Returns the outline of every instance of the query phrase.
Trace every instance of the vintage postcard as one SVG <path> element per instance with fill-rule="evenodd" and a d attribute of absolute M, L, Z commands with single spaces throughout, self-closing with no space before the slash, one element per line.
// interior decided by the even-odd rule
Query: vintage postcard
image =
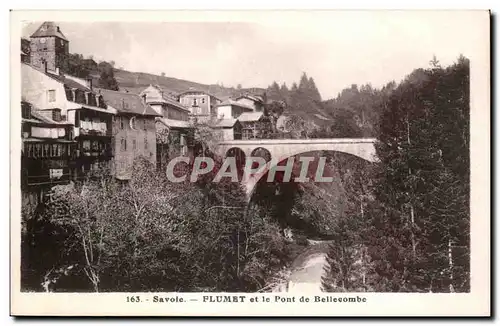
<path fill-rule="evenodd" d="M 490 316 L 490 13 L 486 11 L 11 11 L 11 315 L 19 316 Z"/>

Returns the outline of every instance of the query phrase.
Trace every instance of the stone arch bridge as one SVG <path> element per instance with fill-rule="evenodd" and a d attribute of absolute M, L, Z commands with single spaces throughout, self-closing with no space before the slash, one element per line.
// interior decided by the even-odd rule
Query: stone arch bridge
<path fill-rule="evenodd" d="M 331 139 L 266 139 L 244 140 L 232 140 L 220 142 L 217 147 L 217 154 L 225 158 L 233 150 L 238 150 L 244 153 L 245 157 L 258 156 L 256 154 L 258 150 L 265 150 L 271 158 L 263 169 L 264 173 L 257 174 L 251 177 L 244 183 L 246 190 L 247 197 L 250 198 L 261 176 L 276 164 L 273 162 L 278 162 L 299 154 L 315 151 L 333 151 L 345 153 L 359 157 L 370 162 L 377 162 L 376 151 L 374 146 L 376 138 L 333 138 Z"/>

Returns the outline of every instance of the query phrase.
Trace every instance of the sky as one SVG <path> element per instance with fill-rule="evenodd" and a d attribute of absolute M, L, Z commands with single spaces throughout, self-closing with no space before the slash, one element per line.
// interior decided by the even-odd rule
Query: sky
<path fill-rule="evenodd" d="M 167 21 L 163 22 L 113 21 L 58 21 L 61 30 L 70 42 L 70 52 L 93 56 L 95 60 L 115 61 L 116 65 L 130 71 L 158 74 L 164 72 L 166 76 L 208 84 L 221 83 L 225 86 L 266 87 L 275 81 L 289 85 L 298 81 L 303 72 L 314 79 L 323 99 L 333 98 L 344 88 L 354 84 L 370 84 L 375 87 L 379 87 L 392 80 L 399 81 L 417 67 L 427 67 L 434 54 L 443 65 L 450 65 L 461 54 L 471 59 L 471 65 L 480 45 L 487 41 L 477 15 L 470 12 L 448 11 L 435 12 L 359 11 L 325 11 L 300 14 L 283 12 L 270 15 L 239 15 L 237 19 L 222 21 Z M 21 36 L 28 37 L 37 29 L 41 22 L 25 22 Z"/>

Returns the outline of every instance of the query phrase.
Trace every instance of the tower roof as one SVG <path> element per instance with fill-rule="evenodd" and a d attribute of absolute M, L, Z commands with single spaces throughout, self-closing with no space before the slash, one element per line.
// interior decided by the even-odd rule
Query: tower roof
<path fill-rule="evenodd" d="M 32 38 L 41 37 L 48 37 L 52 36 L 60 38 L 66 41 L 68 41 L 68 40 L 60 30 L 58 26 L 53 22 L 44 22 L 31 36 Z"/>

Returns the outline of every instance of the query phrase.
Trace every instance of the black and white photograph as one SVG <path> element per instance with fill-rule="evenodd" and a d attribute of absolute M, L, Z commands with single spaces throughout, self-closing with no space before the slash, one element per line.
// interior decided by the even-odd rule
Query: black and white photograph
<path fill-rule="evenodd" d="M 20 208 L 10 212 L 17 240 L 11 243 L 19 276 L 12 279 L 21 295 L 97 295 L 122 293 L 121 308 L 172 301 L 187 301 L 180 295 L 188 293 L 197 304 L 250 304 L 250 294 L 269 303 L 295 304 L 306 295 L 328 312 L 328 303 L 364 305 L 376 300 L 369 294 L 471 295 L 475 290 L 489 289 L 489 273 L 481 267 L 481 288 L 473 285 L 474 264 L 472 252 L 474 236 L 489 244 L 489 184 L 475 183 L 472 167 L 489 169 L 489 145 L 478 141 L 489 137 L 489 106 L 475 106 L 471 100 L 473 83 L 480 81 L 481 94 L 489 94 L 489 52 L 489 13 L 485 11 L 307 11 L 295 13 L 273 12 L 245 16 L 241 11 L 234 19 L 209 19 L 193 12 L 193 19 L 145 19 L 87 19 L 67 19 L 62 13 L 25 19 L 19 11 L 12 51 L 16 62 L 11 72 L 18 80 L 11 102 L 12 142 L 17 144 L 10 158 L 20 168 L 12 172 L 11 200 Z M 475 205 L 470 185 L 488 196 Z M 471 67 L 484 74 L 475 80 Z M 485 302 L 489 301 L 489 292 L 479 292 Z M 480 157 L 488 160 L 470 164 Z M 489 105 L 489 96 L 480 102 Z"/>

